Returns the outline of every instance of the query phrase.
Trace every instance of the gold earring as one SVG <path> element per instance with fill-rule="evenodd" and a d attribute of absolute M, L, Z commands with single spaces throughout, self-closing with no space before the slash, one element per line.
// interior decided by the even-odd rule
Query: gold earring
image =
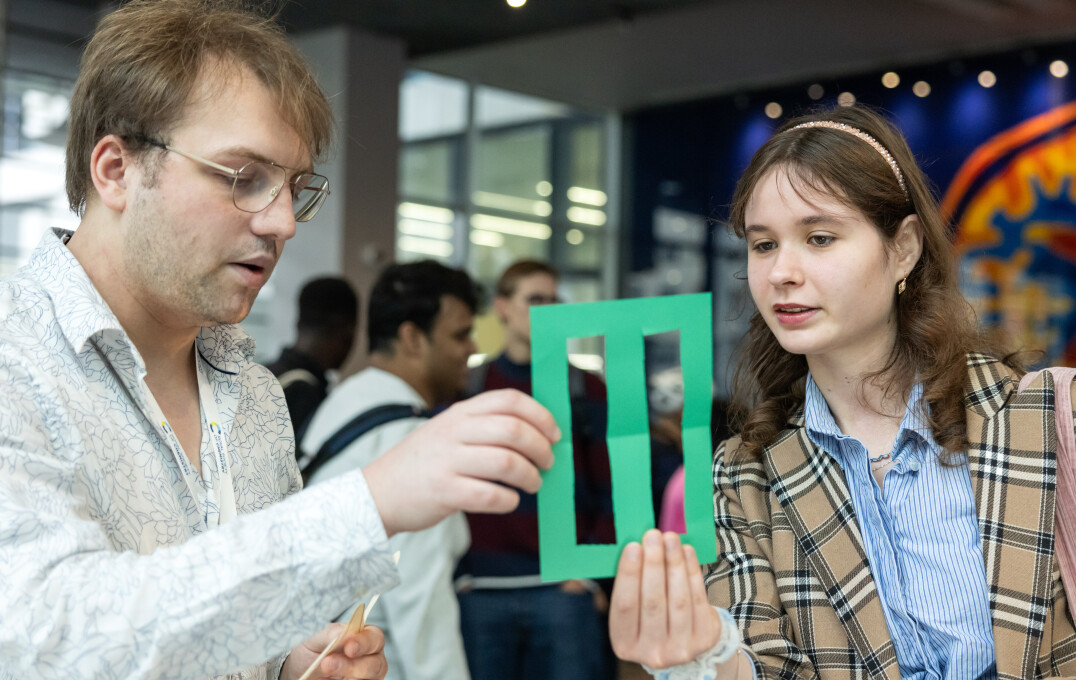
<path fill-rule="evenodd" d="M 904 277 L 897 285 L 897 294 L 900 295 L 906 290 L 906 285 L 907 277 Z"/>

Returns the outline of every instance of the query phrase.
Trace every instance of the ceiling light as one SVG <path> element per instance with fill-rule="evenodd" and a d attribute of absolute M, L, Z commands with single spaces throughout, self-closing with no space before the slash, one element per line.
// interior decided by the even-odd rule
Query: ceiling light
<path fill-rule="evenodd" d="M 446 258 L 451 256 L 453 252 L 453 245 L 449 242 L 437 240 L 433 240 L 411 236 L 400 236 L 397 241 L 397 246 L 399 250 L 437 257 L 442 257 Z"/>
<path fill-rule="evenodd" d="M 407 202 L 403 202 L 398 205 L 397 211 L 400 217 L 446 224 L 451 224 L 454 220 L 455 215 L 452 210 L 445 208 L 416 203 Z"/>
<path fill-rule="evenodd" d="M 498 233 L 484 230 L 475 229 L 471 231 L 469 238 L 473 244 L 483 246 L 494 248 L 498 248 L 502 247 L 504 243 L 504 239 L 502 235 Z"/>
<path fill-rule="evenodd" d="M 783 114 L 783 108 L 778 102 L 769 102 L 764 109 L 766 116 L 772 119 L 777 119 Z"/>
<path fill-rule="evenodd" d="M 993 87 L 997 81 L 996 75 L 992 71 L 984 70 L 978 76 L 977 80 L 980 85 L 985 88 Z"/>
<path fill-rule="evenodd" d="M 597 226 L 605 225 L 607 217 L 604 211 L 594 209 L 571 206 L 566 212 L 568 219 L 573 222 Z"/>
<path fill-rule="evenodd" d="M 506 0 L 509 6 L 515 8 L 520 8 L 525 4 L 527 0 Z"/>
<path fill-rule="evenodd" d="M 931 86 L 925 81 L 920 80 L 913 85 L 913 93 L 918 97 L 923 98 L 928 96 L 931 92 Z"/>
<path fill-rule="evenodd" d="M 567 189 L 567 196 L 569 200 L 575 203 L 579 203 L 597 206 L 604 206 L 607 202 L 608 198 L 606 193 L 600 190 L 584 188 L 582 187 L 574 186 Z"/>
<path fill-rule="evenodd" d="M 452 225 L 409 219 L 400 219 L 397 225 L 397 229 L 399 233 L 414 236 L 443 240 L 451 240 L 453 233 Z"/>
<path fill-rule="evenodd" d="M 567 242 L 572 245 L 580 245 L 584 240 L 584 233 L 579 229 L 572 228 L 567 232 L 566 237 Z"/>
<path fill-rule="evenodd" d="M 505 218 L 481 213 L 471 215 L 470 222 L 471 226 L 477 229 L 499 232 L 499 233 L 545 240 L 550 238 L 552 231 L 550 227 L 545 224 L 521 220 Z"/>
<path fill-rule="evenodd" d="M 837 100 L 838 104 L 843 107 L 847 107 L 851 106 L 855 104 L 856 100 L 855 96 L 850 92 L 845 92 L 839 93 Z"/>
<path fill-rule="evenodd" d="M 881 80 L 882 84 L 887 88 L 892 89 L 897 87 L 900 82 L 900 78 L 898 74 L 892 71 L 884 74 Z"/>
<path fill-rule="evenodd" d="M 1069 73 L 1069 68 L 1066 62 L 1062 60 L 1054 60 L 1049 66 L 1049 71 L 1054 77 L 1063 78 Z"/>

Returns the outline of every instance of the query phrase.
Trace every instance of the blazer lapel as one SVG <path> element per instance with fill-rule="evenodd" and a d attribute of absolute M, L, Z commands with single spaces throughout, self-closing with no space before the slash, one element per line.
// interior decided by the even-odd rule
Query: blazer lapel
<path fill-rule="evenodd" d="M 796 534 L 799 544 L 806 555 L 814 576 L 818 579 L 846 631 L 854 649 L 863 660 L 872 678 L 900 679 L 899 669 L 875 583 L 869 565 L 843 472 L 830 455 L 815 446 L 808 438 L 801 415 L 790 424 L 796 426 L 787 437 L 769 448 L 765 461 L 773 490 Z"/>
<path fill-rule="evenodd" d="M 1053 402 L 1052 390 L 1032 390 L 1016 395 L 1016 380 L 1002 364 L 988 357 L 973 355 L 969 357 L 970 388 L 966 398 L 969 467 L 975 492 L 989 597 L 999 679 L 1033 677 L 1044 626 L 1052 600 L 1054 550 L 1053 539 L 1056 478 L 1055 453 L 1044 414 Z"/>

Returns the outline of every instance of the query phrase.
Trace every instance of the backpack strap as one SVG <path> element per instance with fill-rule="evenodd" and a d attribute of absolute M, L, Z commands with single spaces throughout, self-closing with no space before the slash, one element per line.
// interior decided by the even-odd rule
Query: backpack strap
<path fill-rule="evenodd" d="M 488 359 L 469 370 L 463 394 L 463 398 L 469 398 L 485 391 L 485 384 L 491 361 Z"/>
<path fill-rule="evenodd" d="M 356 440 L 373 429 L 394 421 L 407 418 L 430 418 L 431 412 L 411 404 L 383 404 L 358 414 L 332 434 L 320 447 L 309 463 L 301 468 L 304 480 L 308 481 L 318 469 L 341 452 Z"/>
<path fill-rule="evenodd" d="M 1054 410 L 1057 439 L 1057 458 L 1056 462 L 1057 478 L 1055 510 L 1055 549 L 1071 616 L 1076 616 L 1076 434 L 1074 430 L 1071 385 L 1076 374 L 1076 368 L 1055 367 L 1025 375 L 1020 382 L 1019 391 L 1023 390 L 1043 372 L 1052 373 L 1054 385 Z"/>

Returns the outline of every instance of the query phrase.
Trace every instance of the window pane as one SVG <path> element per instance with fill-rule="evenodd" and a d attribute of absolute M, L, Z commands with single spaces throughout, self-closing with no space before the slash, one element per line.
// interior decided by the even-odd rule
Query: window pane
<path fill-rule="evenodd" d="M 541 239 L 542 232 L 537 227 L 549 228 L 545 224 L 535 223 L 535 234 L 531 236 L 523 236 L 494 230 L 498 225 L 482 219 L 490 216 L 479 214 L 473 216 L 467 270 L 473 274 L 478 281 L 491 286 L 509 265 L 520 259 L 529 259 L 550 260 L 550 246 L 549 235 Z"/>
<path fill-rule="evenodd" d="M 553 211 L 549 198 L 553 188 L 550 182 L 550 152 L 551 134 L 548 125 L 538 125 L 509 131 L 484 134 L 478 139 L 473 168 L 474 188 L 471 198 L 478 210 L 491 210 L 519 213 L 529 219 L 545 220 Z"/>
<path fill-rule="evenodd" d="M 546 120 L 568 116 L 571 109 L 564 104 L 498 89 L 481 86 L 476 89 L 476 109 L 475 122 L 478 127 L 485 128 L 514 124 L 531 121 Z"/>
<path fill-rule="evenodd" d="M 466 129 L 467 113 L 467 84 L 459 80 L 421 71 L 408 71 L 401 85 L 399 134 L 402 141 L 407 141 L 462 133 Z"/>
<path fill-rule="evenodd" d="M 73 83 L 64 80 L 9 71 L 3 74 L 3 154 L 0 158 L 0 275 L 6 274 L 25 261 L 45 230 L 53 226 L 75 229 L 79 219 L 68 209 L 64 183 L 64 153 L 67 128 L 67 107 Z"/>
<path fill-rule="evenodd" d="M 403 198 L 449 203 L 454 200 L 453 183 L 454 177 L 456 144 L 452 141 L 407 144 L 402 148 L 400 159 L 400 191 Z"/>
<path fill-rule="evenodd" d="M 564 236 L 567 244 L 564 250 L 567 268 L 580 269 L 601 269 L 605 235 L 601 229 L 572 224 Z"/>

